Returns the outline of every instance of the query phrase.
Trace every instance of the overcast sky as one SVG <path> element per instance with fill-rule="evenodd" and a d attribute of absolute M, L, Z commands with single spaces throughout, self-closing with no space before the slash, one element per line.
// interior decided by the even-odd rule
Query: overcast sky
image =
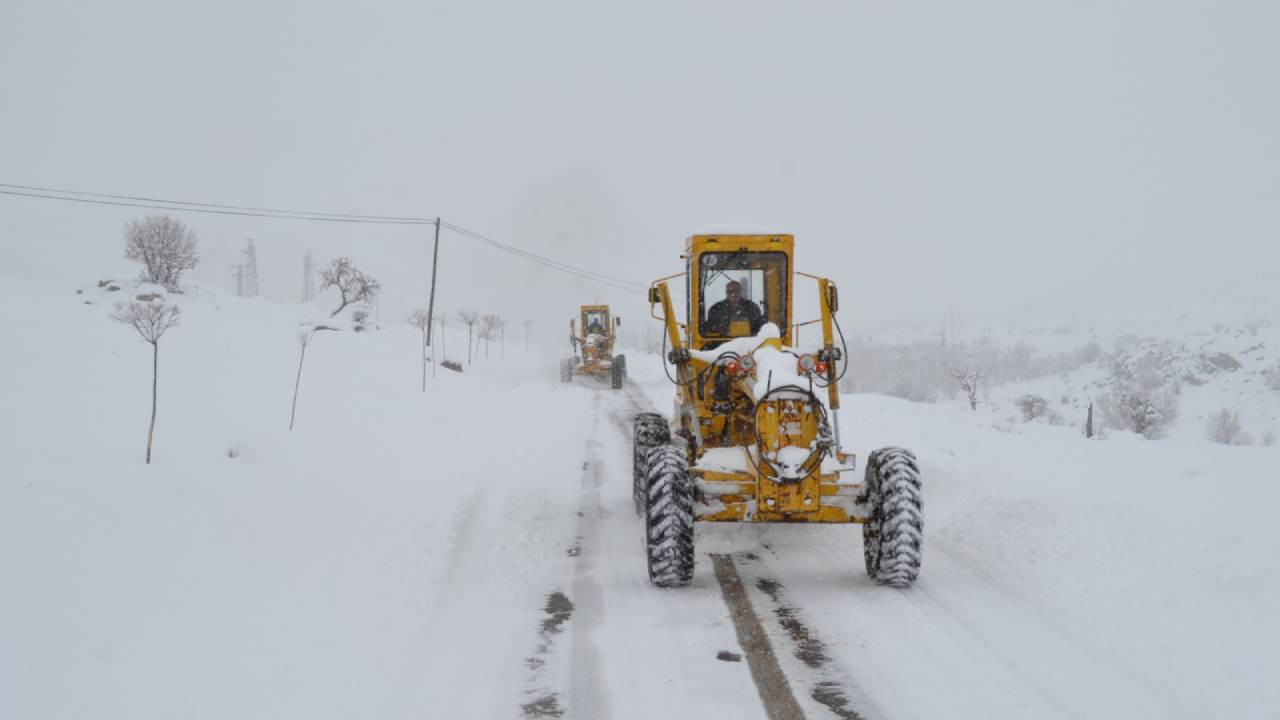
<path fill-rule="evenodd" d="M 829 275 L 841 285 L 844 317 L 860 326 L 973 317 L 1086 316 L 1117 305 L 1194 304 L 1227 288 L 1263 287 L 1280 263 L 1277 190 L 1280 186 L 1278 4 L 1234 2 L 749 3 L 745 2 L 368 3 L 278 2 L 74 2 L 3 0 L 0 11 L 0 182 L 306 210 L 436 216 L 541 254 L 639 282 L 678 271 L 683 239 L 704 224 L 749 223 L 796 234 L 798 267 Z M 423 302 L 429 266 L 429 228 L 366 228 L 182 214 L 201 236 L 205 259 L 195 278 L 233 288 L 230 266 L 246 236 L 258 241 L 263 293 L 288 300 L 300 295 L 302 250 L 312 247 L 321 261 L 345 253 L 385 282 L 389 314 Z M 145 212 L 0 196 L 0 274 L 88 279 L 118 270 L 122 223 Z M 640 320 L 643 296 L 590 286 L 446 232 L 441 253 L 440 303 L 561 324 L 577 303 L 604 299 Z"/>

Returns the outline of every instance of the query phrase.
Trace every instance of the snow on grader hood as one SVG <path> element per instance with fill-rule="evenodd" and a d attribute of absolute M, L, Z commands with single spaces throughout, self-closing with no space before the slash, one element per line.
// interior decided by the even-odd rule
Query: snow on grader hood
<path fill-rule="evenodd" d="M 677 586 L 689 583 L 694 570 L 693 527 L 694 521 L 862 523 L 867 574 L 885 584 L 904 588 L 916 579 L 920 565 L 923 517 L 918 465 L 910 450 L 884 447 L 869 454 L 863 483 L 842 481 L 842 474 L 854 471 L 855 458 L 840 447 L 838 382 L 846 352 L 837 320 L 838 294 L 832 281 L 793 270 L 794 237 L 780 234 L 747 235 L 694 235 L 685 246 L 685 271 L 653 282 L 649 296 L 653 318 L 663 321 L 676 392 L 672 422 L 655 413 L 637 414 L 634 427 L 634 498 L 636 511 L 646 519 L 649 576 L 658 586 Z M 793 317 L 796 275 L 817 282 L 819 318 L 800 323 Z M 822 345 L 814 351 L 800 350 L 797 339 L 803 326 L 820 324 Z M 684 322 L 677 318 L 668 281 L 683 277 L 686 291 Z"/>

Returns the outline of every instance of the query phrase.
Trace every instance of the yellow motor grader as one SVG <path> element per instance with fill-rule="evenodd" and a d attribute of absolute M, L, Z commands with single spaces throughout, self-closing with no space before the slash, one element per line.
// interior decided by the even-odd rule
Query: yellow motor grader
<path fill-rule="evenodd" d="M 613 389 L 621 389 L 626 378 L 626 360 L 624 355 L 613 355 L 616 337 L 615 331 L 621 324 L 620 318 L 612 317 L 608 305 L 583 305 L 580 309 L 580 316 L 570 320 L 570 343 L 574 354 L 561 360 L 561 382 L 570 382 L 576 373 L 609 379 Z M 581 320 L 581 333 L 576 327 Z"/>
<path fill-rule="evenodd" d="M 847 352 L 836 345 L 838 297 L 836 286 L 829 280 L 794 270 L 794 237 L 786 234 L 693 235 L 686 243 L 684 272 L 654 281 L 648 291 L 653 317 L 665 323 L 666 360 L 675 371 L 667 374 L 677 387 L 673 419 L 643 412 L 634 418 L 634 503 L 645 522 L 648 576 L 661 587 L 685 586 L 694 576 L 694 522 L 862 523 L 866 572 L 875 582 L 905 588 L 917 579 L 921 560 L 923 520 L 921 487 L 917 462 L 911 451 L 890 446 L 869 453 L 862 483 L 842 479 L 855 468 L 855 456 L 842 451 L 838 424 L 840 366 Z M 793 314 L 797 276 L 816 282 L 818 318 L 799 323 Z M 820 324 L 821 344 L 807 349 L 796 347 L 802 326 Z M 677 317 L 668 282 L 683 279 L 684 321 Z"/>

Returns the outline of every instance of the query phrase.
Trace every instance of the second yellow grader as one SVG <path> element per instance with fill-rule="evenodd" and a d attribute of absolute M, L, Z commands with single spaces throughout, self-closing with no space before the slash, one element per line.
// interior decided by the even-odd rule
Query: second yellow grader
<path fill-rule="evenodd" d="M 694 522 L 862 523 L 865 570 L 872 580 L 898 588 L 914 583 L 920 570 L 923 533 L 922 492 L 916 457 L 908 450 L 891 446 L 870 452 L 862 482 L 846 482 L 842 476 L 855 469 L 855 458 L 840 447 L 838 370 L 847 352 L 836 345 L 838 297 L 834 282 L 794 270 L 794 237 L 786 234 L 692 235 L 684 249 L 685 271 L 653 282 L 649 297 L 655 318 L 663 321 L 676 388 L 673 418 L 643 412 L 634 419 L 634 502 L 645 522 L 648 575 L 654 584 L 665 587 L 686 585 L 694 576 Z M 818 318 L 798 323 L 793 312 L 797 276 L 815 282 Z M 797 338 L 802 326 L 820 325 L 820 345 L 802 349 Z M 678 318 L 668 283 L 682 279 L 685 310 Z"/>
<path fill-rule="evenodd" d="M 570 382 L 575 374 L 582 374 L 609 379 L 612 389 L 621 389 L 626 378 L 626 360 L 624 355 L 613 355 L 616 339 L 615 329 L 621 325 L 620 318 L 612 317 L 608 305 L 583 305 L 580 309 L 580 317 L 570 320 L 570 342 L 574 354 L 561 360 L 560 370 L 562 382 Z M 576 323 L 581 320 L 581 333 Z"/>

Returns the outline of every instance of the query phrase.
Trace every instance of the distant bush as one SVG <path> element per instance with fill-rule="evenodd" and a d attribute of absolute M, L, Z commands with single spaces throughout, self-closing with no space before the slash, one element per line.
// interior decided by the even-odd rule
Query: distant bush
<path fill-rule="evenodd" d="M 1075 359 L 1078 364 L 1083 365 L 1096 361 L 1101 355 L 1102 350 L 1100 345 L 1096 341 L 1092 341 L 1075 350 Z"/>
<path fill-rule="evenodd" d="M 1280 365 L 1275 366 L 1277 367 L 1270 368 L 1264 372 L 1264 377 L 1267 387 L 1273 390 L 1280 391 Z"/>
<path fill-rule="evenodd" d="M 1060 425 L 1064 422 L 1062 416 L 1050 407 L 1048 400 L 1038 395 L 1028 394 L 1016 399 L 1015 404 L 1021 412 L 1023 421 L 1028 422 L 1042 420 L 1052 425 Z"/>
<path fill-rule="evenodd" d="M 463 368 L 461 364 L 454 361 L 445 360 L 440 364 L 445 368 L 459 373 L 463 372 Z"/>
<path fill-rule="evenodd" d="M 1114 375 L 1104 394 L 1097 399 L 1097 406 L 1102 419 L 1109 427 L 1131 431 L 1140 434 L 1149 439 L 1157 439 L 1165 435 L 1169 426 L 1177 417 L 1177 389 L 1162 383 L 1155 375 L 1145 374 L 1133 378 Z"/>
<path fill-rule="evenodd" d="M 1216 443 L 1228 445 L 1252 445 L 1252 438 L 1243 428 L 1237 412 L 1225 408 L 1211 416 L 1206 428 L 1206 437 Z"/>
<path fill-rule="evenodd" d="M 369 312 L 365 309 L 361 308 L 353 311 L 351 317 L 353 325 L 354 332 L 361 332 L 367 330 L 369 326 Z"/>

